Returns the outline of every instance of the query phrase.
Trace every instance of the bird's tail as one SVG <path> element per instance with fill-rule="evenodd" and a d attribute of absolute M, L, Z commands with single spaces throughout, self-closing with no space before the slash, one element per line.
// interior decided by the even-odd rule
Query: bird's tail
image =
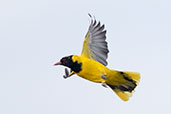
<path fill-rule="evenodd" d="M 106 81 L 107 85 L 120 97 L 123 101 L 128 101 L 134 91 L 134 90 L 138 84 L 140 79 L 140 74 L 136 72 L 128 72 L 114 71 L 116 76 L 117 73 L 117 75 L 114 80 L 114 78 L 109 78 L 109 81 Z"/>

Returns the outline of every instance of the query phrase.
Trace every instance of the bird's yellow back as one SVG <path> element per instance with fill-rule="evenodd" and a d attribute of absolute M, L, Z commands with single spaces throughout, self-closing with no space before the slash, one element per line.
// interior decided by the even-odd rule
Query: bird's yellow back
<path fill-rule="evenodd" d="M 100 63 L 92 59 L 86 58 L 88 57 L 80 56 L 81 57 L 77 56 L 73 56 L 72 58 L 74 62 L 78 61 L 76 62 L 81 63 L 81 71 L 77 73 L 76 74 L 81 77 L 94 82 L 101 82 L 101 83 L 105 81 L 105 80 L 101 78 L 101 75 L 107 75 L 108 71 L 109 72 L 111 71 L 106 67 Z"/>

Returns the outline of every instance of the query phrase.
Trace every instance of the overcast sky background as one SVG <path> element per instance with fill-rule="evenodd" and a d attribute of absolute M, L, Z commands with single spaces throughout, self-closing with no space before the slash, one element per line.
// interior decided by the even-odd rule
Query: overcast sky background
<path fill-rule="evenodd" d="M 171 87 L 170 83 L 171 77 L 171 2 L 170 0 L 114 0 L 87 0 L 83 1 L 79 0 L 26 0 L 1 0 L 0 3 L 0 114 L 151 114 L 171 114 Z M 108 67 L 112 69 L 131 71 L 136 71 L 141 73 L 141 80 L 139 85 L 136 89 L 136 91 L 128 102 L 124 102 L 117 97 L 110 89 L 107 89 L 98 84 L 85 80 L 75 75 L 70 78 L 65 80 L 62 75 L 64 74 L 64 67 L 60 66 L 54 67 L 53 64 L 58 61 L 61 57 L 72 54 L 80 54 L 82 48 L 82 44 L 89 25 L 89 20 L 88 13 L 90 13 L 103 23 L 104 23 L 107 30 L 107 36 L 108 46 L 110 51 L 108 59 Z"/>

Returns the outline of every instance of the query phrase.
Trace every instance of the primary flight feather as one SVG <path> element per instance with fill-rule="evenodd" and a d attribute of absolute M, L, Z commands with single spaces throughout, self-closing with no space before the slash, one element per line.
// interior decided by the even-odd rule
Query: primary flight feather
<path fill-rule="evenodd" d="M 84 40 L 82 52 L 80 56 L 74 55 L 72 55 L 64 57 L 58 62 L 54 65 L 62 65 L 67 67 L 71 69 L 70 75 L 67 69 L 65 67 L 65 73 L 64 78 L 70 77 L 74 74 L 76 74 L 81 77 L 88 80 L 98 83 L 103 83 L 101 84 L 105 87 L 110 87 L 122 100 L 127 101 L 132 95 L 136 86 L 138 85 L 140 78 L 140 74 L 136 72 L 128 72 L 122 71 L 112 70 L 106 67 L 107 65 L 107 61 L 106 61 L 109 52 L 106 40 L 106 31 L 103 23 L 101 26 L 100 20 L 98 23 L 89 13 L 90 19 L 91 17 L 91 22 L 89 26 L 88 31 L 86 35 Z"/>
<path fill-rule="evenodd" d="M 96 20 L 91 20 L 91 24 L 90 25 L 84 41 L 83 48 L 81 55 L 82 56 L 92 59 L 93 59 L 97 61 L 106 66 L 107 65 L 107 61 L 106 60 L 108 55 L 107 55 L 109 51 L 108 52 L 107 42 L 105 41 L 106 39 L 106 30 L 104 30 L 104 25 L 101 26 L 100 22 L 99 21 L 96 25 Z"/>

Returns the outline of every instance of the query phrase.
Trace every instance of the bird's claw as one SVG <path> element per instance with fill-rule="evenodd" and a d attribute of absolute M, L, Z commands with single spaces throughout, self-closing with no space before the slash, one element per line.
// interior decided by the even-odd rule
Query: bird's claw
<path fill-rule="evenodd" d="M 62 76 L 65 78 L 65 79 L 69 77 L 69 72 L 67 68 L 65 68 L 65 75 Z"/>
<path fill-rule="evenodd" d="M 68 78 L 68 76 L 64 75 L 63 76 L 64 79 Z"/>
<path fill-rule="evenodd" d="M 107 85 L 104 81 L 102 84 L 103 87 L 107 88 Z"/>

